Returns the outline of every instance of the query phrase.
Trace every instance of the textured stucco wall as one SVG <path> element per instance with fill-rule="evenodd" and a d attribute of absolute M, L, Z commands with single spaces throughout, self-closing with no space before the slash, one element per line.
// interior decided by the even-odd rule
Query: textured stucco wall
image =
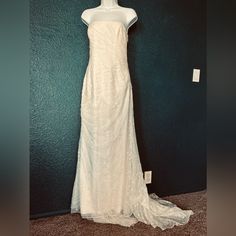
<path fill-rule="evenodd" d="M 136 130 L 139 149 L 143 170 L 153 170 L 153 183 L 148 186 L 149 192 L 155 192 L 161 196 L 184 192 L 196 191 L 206 187 L 206 140 L 205 136 L 206 114 L 205 31 L 205 0 L 187 0 L 177 1 L 167 0 L 143 1 L 128 0 L 120 1 L 121 5 L 134 8 L 138 14 L 139 20 L 129 31 L 128 53 L 130 71 L 133 88 Z M 69 211 L 70 201 L 76 166 L 77 148 L 80 130 L 80 98 L 84 73 L 86 69 L 88 58 L 88 41 L 86 32 L 87 28 L 81 21 L 80 16 L 84 9 L 97 6 L 100 2 L 92 0 L 83 1 L 75 0 L 68 1 L 64 0 L 31 0 L 31 26 L 31 115 L 30 146 L 31 156 L 30 175 L 31 215 L 37 215 Z M 201 68 L 201 83 L 191 83 L 193 68 Z"/>

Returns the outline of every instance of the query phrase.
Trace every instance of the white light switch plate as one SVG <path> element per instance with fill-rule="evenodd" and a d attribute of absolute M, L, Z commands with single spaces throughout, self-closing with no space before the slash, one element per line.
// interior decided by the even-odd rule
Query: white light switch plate
<path fill-rule="evenodd" d="M 194 69 L 193 72 L 193 76 L 192 81 L 195 82 L 199 82 L 200 80 L 200 69 Z"/>
<path fill-rule="evenodd" d="M 148 184 L 150 184 L 152 181 L 152 171 L 145 171 L 144 174 L 145 183 Z"/>

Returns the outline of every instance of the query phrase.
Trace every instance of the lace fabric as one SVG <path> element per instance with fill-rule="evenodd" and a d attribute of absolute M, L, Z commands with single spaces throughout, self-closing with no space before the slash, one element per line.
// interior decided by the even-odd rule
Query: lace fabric
<path fill-rule="evenodd" d="M 80 213 L 82 217 L 95 222 L 117 224 L 124 226 L 129 227 L 135 224 L 139 221 L 154 227 L 159 227 L 163 230 L 167 228 L 171 228 L 176 225 L 182 225 L 187 223 L 191 215 L 194 214 L 192 210 L 183 210 L 171 202 L 161 199 L 155 194 L 148 194 L 147 188 L 144 179 L 137 144 L 134 121 L 133 100 L 133 95 L 127 59 L 127 49 L 128 35 L 124 26 L 121 22 L 113 21 L 98 21 L 89 25 L 88 30 L 88 34 L 90 45 L 90 55 L 88 64 L 83 83 L 81 106 L 81 130 L 78 149 L 78 155 L 76 173 L 73 189 L 71 205 L 71 213 Z"/>

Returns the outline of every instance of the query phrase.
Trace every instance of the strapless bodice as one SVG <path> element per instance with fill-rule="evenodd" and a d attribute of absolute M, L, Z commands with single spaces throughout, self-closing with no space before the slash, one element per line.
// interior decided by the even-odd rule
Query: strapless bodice
<path fill-rule="evenodd" d="M 89 48 L 90 58 L 89 56 L 90 63 L 92 59 L 92 61 L 97 64 L 98 63 L 101 65 L 111 65 L 109 66 L 118 65 L 123 65 L 127 66 L 127 51 L 128 33 L 126 28 L 122 22 L 116 21 L 95 21 L 90 23 L 88 27 Z"/>

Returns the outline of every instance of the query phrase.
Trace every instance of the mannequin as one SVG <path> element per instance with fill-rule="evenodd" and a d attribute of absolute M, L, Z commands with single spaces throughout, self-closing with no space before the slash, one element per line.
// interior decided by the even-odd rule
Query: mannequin
<path fill-rule="evenodd" d="M 101 0 L 101 4 L 97 7 L 84 10 L 81 16 L 82 21 L 88 26 L 92 21 L 119 21 L 123 23 L 127 30 L 135 23 L 138 19 L 137 15 L 134 9 L 130 8 L 122 7 L 118 5 L 118 0 Z"/>

